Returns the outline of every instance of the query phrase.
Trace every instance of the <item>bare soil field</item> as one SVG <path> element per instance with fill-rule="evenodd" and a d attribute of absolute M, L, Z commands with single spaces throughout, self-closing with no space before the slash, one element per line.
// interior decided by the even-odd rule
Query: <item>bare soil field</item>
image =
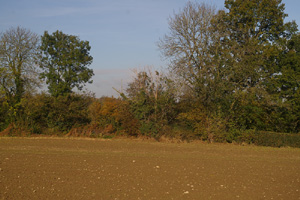
<path fill-rule="evenodd" d="M 105 200 L 114 199 L 205 199 L 300 199 L 300 149 L 286 148 L 275 148 L 221 144 L 189 143 L 162 143 L 151 141 L 147 141 L 124 139 L 103 140 L 99 139 L 51 138 L 14 138 L 2 137 L 0 141 L 0 199 L 101 199 Z"/>

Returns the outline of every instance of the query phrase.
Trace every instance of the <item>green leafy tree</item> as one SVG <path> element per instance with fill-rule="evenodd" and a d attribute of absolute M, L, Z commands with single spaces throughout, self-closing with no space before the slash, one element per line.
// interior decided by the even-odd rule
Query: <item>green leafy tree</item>
<path fill-rule="evenodd" d="M 280 56 L 278 67 L 278 73 L 276 73 L 271 81 L 273 84 L 272 86 L 274 94 L 280 102 L 281 100 L 285 106 L 284 112 L 280 118 L 284 118 L 288 128 L 284 131 L 291 132 L 300 132 L 300 90 L 300 33 L 296 33 L 291 36 L 291 38 L 286 41 L 285 47 Z"/>
<path fill-rule="evenodd" d="M 282 123 L 290 111 L 292 106 L 295 111 L 295 104 L 287 103 L 285 106 L 282 102 L 289 98 L 293 98 L 293 102 L 297 101 L 296 95 L 298 91 L 297 80 L 297 72 L 296 68 L 297 52 L 295 47 L 286 47 L 296 42 L 295 34 L 297 30 L 294 22 L 285 24 L 284 20 L 287 15 L 284 11 L 284 4 L 279 0 L 225 0 L 225 7 L 228 11 L 222 10 L 217 12 L 212 8 L 204 4 L 188 3 L 184 9 L 169 20 L 170 33 L 160 40 L 159 47 L 166 58 L 171 59 L 170 68 L 183 82 L 184 88 L 178 105 L 182 106 L 179 118 L 184 121 L 202 136 L 206 135 L 213 138 L 222 136 L 221 132 L 233 129 L 285 130 L 289 123 Z M 282 62 L 292 62 L 289 67 Z M 275 127 L 276 123 L 285 125 Z M 286 96 L 276 98 L 280 94 Z M 297 121 L 295 116 L 291 121 Z M 227 124 L 221 127 L 217 124 Z M 272 86 L 273 92 L 270 92 Z"/>
<path fill-rule="evenodd" d="M 86 67 L 91 64 L 93 59 L 89 52 L 91 48 L 88 41 L 82 41 L 76 36 L 64 34 L 64 33 L 60 31 L 56 31 L 51 36 L 46 30 L 42 38 L 42 43 L 41 48 L 43 52 L 43 61 L 41 67 L 44 70 L 41 74 L 41 78 L 45 79 L 48 85 L 49 93 L 53 96 L 57 97 L 58 96 L 72 93 L 72 89 L 76 87 L 79 91 L 82 89 L 85 83 L 92 83 L 91 77 L 94 75 L 93 70 Z"/>
<path fill-rule="evenodd" d="M 242 90 L 253 87 L 260 87 L 264 79 L 274 73 L 273 66 L 274 62 L 273 58 L 278 54 L 278 50 L 275 44 L 279 43 L 280 39 L 284 36 L 285 30 L 284 18 L 287 16 L 284 12 L 284 4 L 279 0 L 255 0 L 251 1 L 237 0 L 227 0 L 225 3 L 225 7 L 230 11 L 222 16 L 223 20 L 220 22 L 229 34 L 226 38 L 225 43 L 229 48 L 231 52 L 226 52 L 231 55 L 227 61 L 227 66 L 231 68 L 232 73 L 230 77 L 235 86 L 234 90 Z"/>
<path fill-rule="evenodd" d="M 226 76 L 228 91 L 232 97 L 226 109 L 228 109 L 227 117 L 240 128 L 256 128 L 260 130 L 268 129 L 271 127 L 275 127 L 271 120 L 267 120 L 267 114 L 275 112 L 275 107 L 280 106 L 279 102 L 275 100 L 268 89 L 270 81 L 275 75 L 280 73 L 279 66 L 280 54 L 284 48 L 282 44 L 290 36 L 287 31 L 291 23 L 285 24 L 284 20 L 287 15 L 284 11 L 284 4 L 279 0 L 255 0 L 251 1 L 237 0 L 225 0 L 225 6 L 229 12 L 220 11 L 214 20 L 216 31 L 226 34 L 219 38 L 219 44 L 217 44 L 221 50 L 220 60 L 227 72 Z"/>
<path fill-rule="evenodd" d="M 284 22 L 284 18 L 288 15 L 284 13 L 285 6 L 281 0 L 225 0 L 225 7 L 230 11 L 226 13 L 224 21 L 228 27 L 231 31 L 230 38 L 241 44 L 245 44 L 250 38 L 260 39 L 259 44 L 268 43 L 273 42 L 277 40 L 283 35 L 285 28 Z"/>
<path fill-rule="evenodd" d="M 287 41 L 285 50 L 282 53 L 279 64 L 279 69 L 280 75 L 279 73 L 275 75 L 276 81 L 277 79 L 277 83 L 276 87 L 281 89 L 280 90 L 280 98 L 287 99 L 285 100 L 290 100 L 294 99 L 294 95 L 300 86 L 300 33 L 293 35 L 290 40 Z"/>

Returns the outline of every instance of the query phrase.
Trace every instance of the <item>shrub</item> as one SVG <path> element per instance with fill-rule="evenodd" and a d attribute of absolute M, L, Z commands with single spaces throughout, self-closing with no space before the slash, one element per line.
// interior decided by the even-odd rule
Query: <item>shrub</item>
<path fill-rule="evenodd" d="M 92 101 L 90 96 L 75 94 L 70 94 L 72 95 L 60 96 L 58 98 L 50 97 L 52 101 L 50 107 L 47 119 L 48 127 L 56 129 L 59 131 L 66 133 L 71 130 L 72 127 L 78 127 L 86 125 L 90 123 L 90 120 L 88 112 L 88 108 Z"/>
<path fill-rule="evenodd" d="M 262 146 L 281 147 L 287 147 L 285 146 L 291 147 L 295 147 L 300 148 L 300 134 L 295 134 L 281 133 L 269 132 L 260 131 L 256 132 L 256 137 L 255 144 L 258 145 Z"/>
<path fill-rule="evenodd" d="M 22 129 L 26 130 L 31 133 L 38 134 L 44 134 L 50 132 L 51 134 L 66 133 L 73 127 L 78 126 L 83 126 L 89 124 L 90 120 L 88 116 L 88 112 L 87 109 L 92 99 L 88 96 L 75 94 L 64 96 L 60 96 L 56 98 L 46 94 L 38 94 L 34 96 L 29 95 L 24 97 L 15 109 L 16 113 L 15 118 L 15 126 Z"/>
<path fill-rule="evenodd" d="M 110 133 L 114 133 L 116 132 L 122 134 L 127 134 L 131 136 L 137 136 L 139 133 L 139 122 L 135 118 L 129 108 L 129 103 L 123 100 L 110 97 L 103 97 L 100 99 L 95 99 L 89 107 L 89 115 L 91 120 L 91 124 L 94 124 L 100 128 L 103 132 Z"/>
<path fill-rule="evenodd" d="M 79 137 L 88 137 L 95 138 L 102 137 L 103 133 L 95 124 L 91 124 L 81 127 L 72 128 L 68 133 L 66 136 Z"/>
<path fill-rule="evenodd" d="M 5 98 L 0 98 L 0 132 L 7 128 L 10 122 L 9 111 L 9 106 Z"/>

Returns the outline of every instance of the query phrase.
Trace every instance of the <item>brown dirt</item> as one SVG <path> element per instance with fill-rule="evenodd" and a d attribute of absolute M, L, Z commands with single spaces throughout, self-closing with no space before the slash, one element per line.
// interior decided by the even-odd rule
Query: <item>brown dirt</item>
<path fill-rule="evenodd" d="M 238 199 L 300 199 L 300 149 L 284 148 L 280 149 L 263 147 L 228 145 L 223 144 L 185 143 L 176 144 L 124 139 L 102 140 L 96 139 L 44 138 L 5 138 L 0 138 L 0 199 L 127 199 Z"/>

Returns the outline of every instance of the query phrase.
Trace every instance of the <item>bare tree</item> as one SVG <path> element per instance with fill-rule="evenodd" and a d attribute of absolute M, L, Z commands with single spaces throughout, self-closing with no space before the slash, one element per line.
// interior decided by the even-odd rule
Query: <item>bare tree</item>
<path fill-rule="evenodd" d="M 39 41 L 40 39 L 38 35 L 24 28 L 18 27 L 16 28 L 11 28 L 5 32 L 0 35 L 0 89 L 10 102 L 18 103 L 21 99 L 23 95 L 26 91 L 29 91 L 39 85 L 38 72 L 38 63 L 40 60 Z"/>
<path fill-rule="evenodd" d="M 171 70 L 177 74 L 191 89 L 196 90 L 197 88 L 197 83 L 208 79 L 210 68 L 209 63 L 211 59 L 210 50 L 210 46 L 213 40 L 215 34 L 212 30 L 212 26 L 211 22 L 216 13 L 215 9 L 214 7 L 203 4 L 188 2 L 182 11 L 170 18 L 169 19 L 169 25 L 170 33 L 164 36 L 159 42 L 158 46 L 165 57 L 171 60 Z"/>

